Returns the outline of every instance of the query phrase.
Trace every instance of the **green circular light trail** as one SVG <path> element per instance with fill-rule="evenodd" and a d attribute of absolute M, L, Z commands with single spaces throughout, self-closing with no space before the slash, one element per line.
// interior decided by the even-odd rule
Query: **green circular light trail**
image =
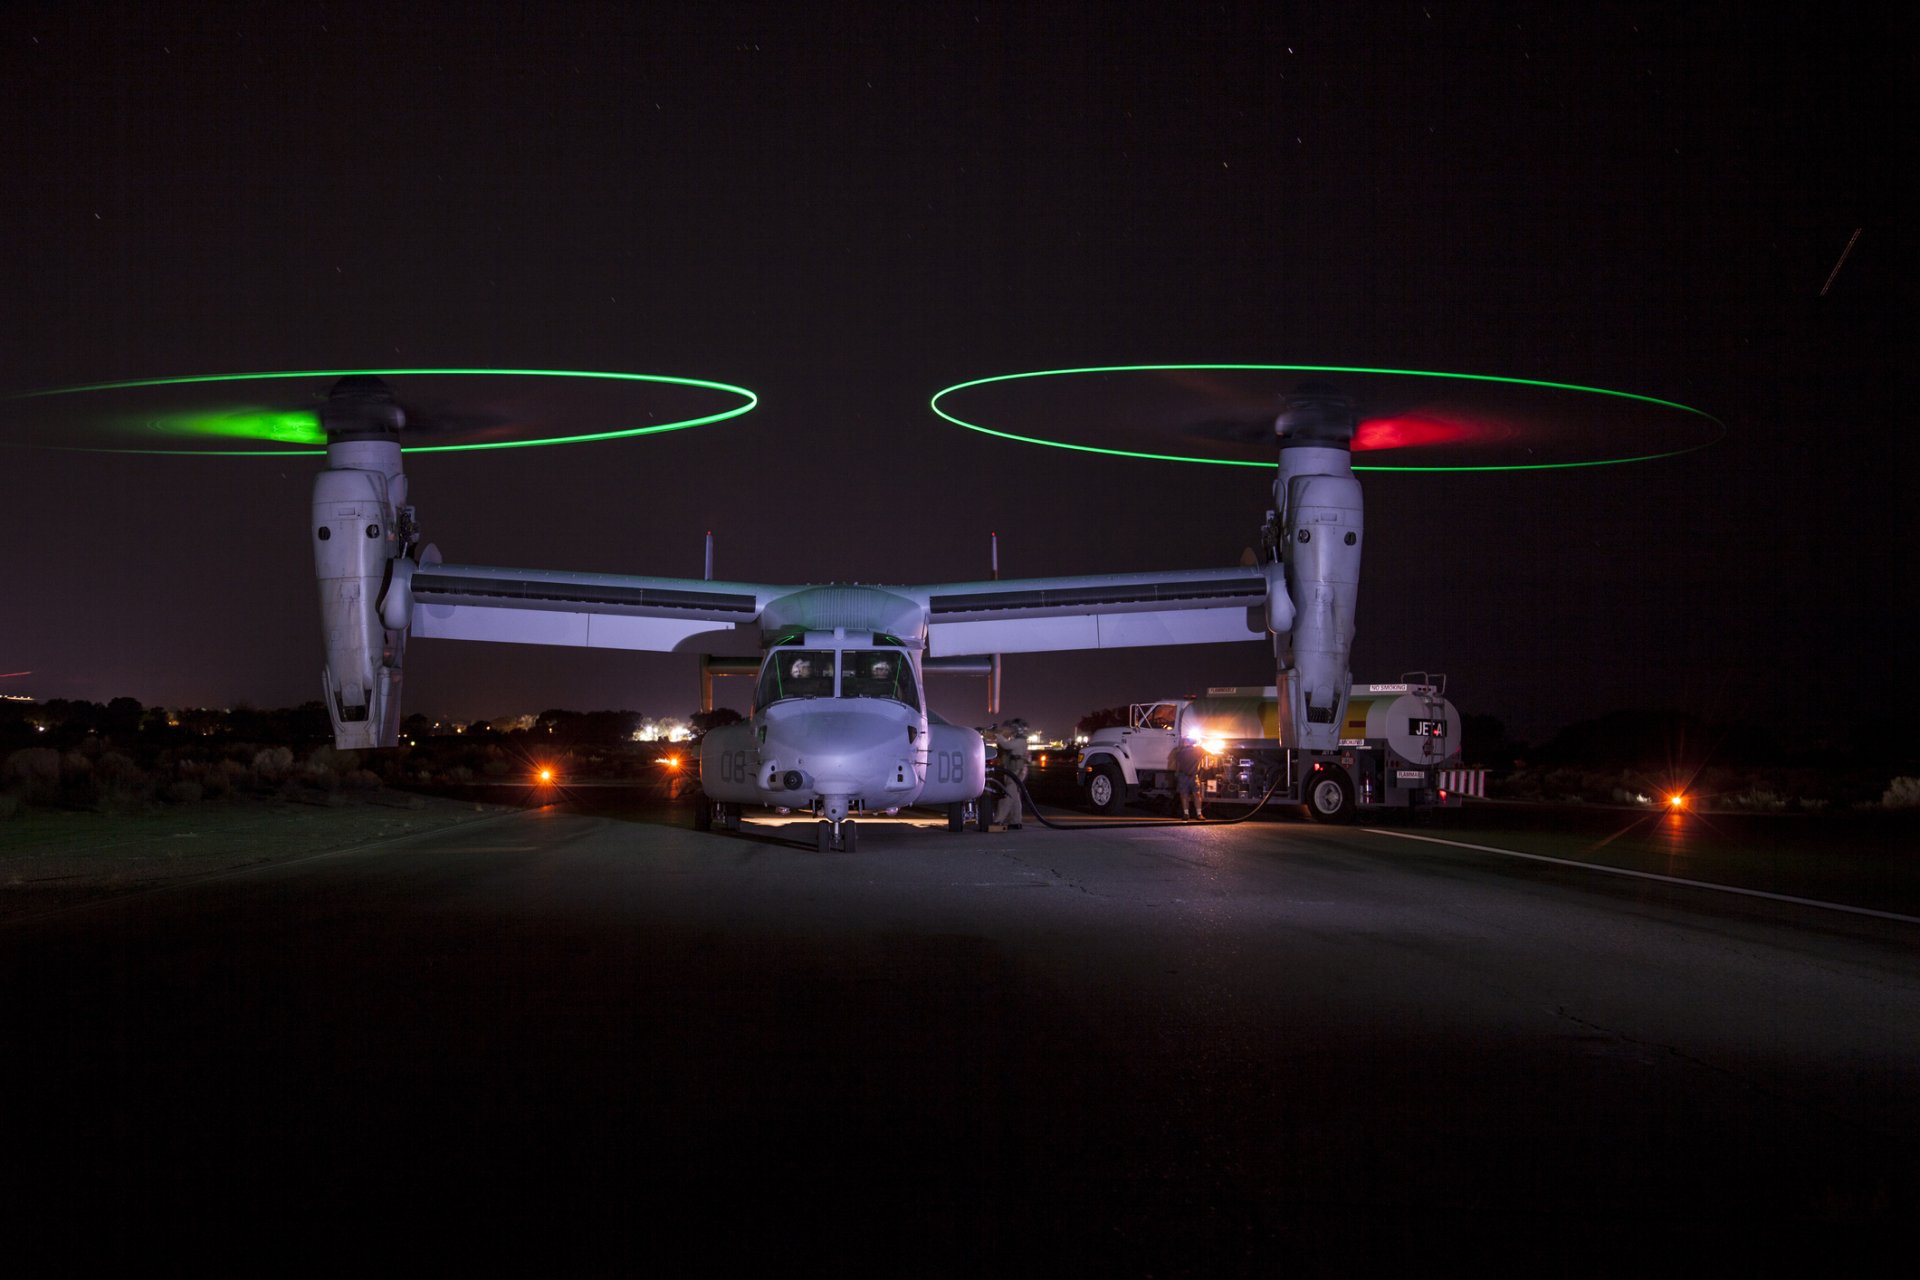
<path fill-rule="evenodd" d="M 537 439 L 404 447 L 407 453 L 467 452 L 613 440 L 682 430 L 739 417 L 757 406 L 759 396 L 745 388 L 715 381 L 660 375 L 600 371 L 463 368 L 391 368 L 385 369 L 317 370 L 183 376 L 106 382 L 23 393 L 4 398 L 15 401 L 128 389 L 291 379 L 334 379 L 357 374 L 384 376 L 457 376 L 528 377 L 643 383 L 716 391 L 741 397 L 745 403 L 719 412 L 661 424 Z M 245 436 L 304 444 L 325 444 L 316 411 L 244 409 L 172 415 L 157 420 L 160 430 L 194 435 Z M 214 457 L 277 457 L 325 455 L 325 448 L 199 450 L 70 446 L 46 446 L 83 452 Z"/>
<path fill-rule="evenodd" d="M 1487 472 L 1554 470 L 1617 465 L 1672 457 L 1703 448 L 1725 435 L 1725 424 L 1708 413 L 1680 403 L 1641 394 L 1580 385 L 1525 378 L 1355 366 L 1322 366 L 1289 364 L 1213 363 L 1205 364 L 1154 364 L 1084 367 L 990 376 L 952 385 L 933 395 L 929 405 L 941 418 L 970 430 L 1015 441 L 1086 453 L 1160 461 L 1246 467 L 1273 467 L 1273 461 L 1216 458 L 1129 450 L 1048 439 L 994 429 L 964 420 L 940 407 L 941 399 L 971 388 L 1031 379 L 1088 374 L 1211 371 L 1272 371 L 1306 373 L 1377 375 L 1510 385 L 1609 397 L 1675 410 L 1701 418 L 1718 428 L 1717 437 L 1687 447 L 1626 457 L 1579 461 L 1521 464 L 1434 466 L 1353 465 L 1353 471 L 1398 472 Z"/>

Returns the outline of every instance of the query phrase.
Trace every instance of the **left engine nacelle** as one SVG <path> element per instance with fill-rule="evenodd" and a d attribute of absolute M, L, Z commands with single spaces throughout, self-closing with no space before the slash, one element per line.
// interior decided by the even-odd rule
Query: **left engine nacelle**
<path fill-rule="evenodd" d="M 311 529 L 326 656 L 324 692 L 337 746 L 343 749 L 388 747 L 397 745 L 402 665 L 408 620 L 401 609 L 382 612 L 382 602 L 398 571 L 412 567 L 403 559 L 412 532 L 399 526 L 406 518 L 406 483 L 397 441 L 337 439 L 328 449 L 329 469 L 317 476 L 313 492 Z"/>

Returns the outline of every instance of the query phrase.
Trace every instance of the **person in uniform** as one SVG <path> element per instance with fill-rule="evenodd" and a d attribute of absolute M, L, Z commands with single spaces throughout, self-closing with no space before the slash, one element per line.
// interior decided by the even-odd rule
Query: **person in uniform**
<path fill-rule="evenodd" d="M 1002 729 L 997 728 L 996 739 L 999 746 L 999 761 L 1004 779 L 1001 796 L 993 820 L 1011 830 L 1021 829 L 1023 812 L 1020 789 L 1029 774 L 1025 724 L 1017 721 Z"/>
<path fill-rule="evenodd" d="M 1199 788 L 1199 775 L 1206 755 L 1198 742 L 1183 741 L 1173 751 L 1170 762 L 1176 773 L 1178 798 L 1183 818 L 1203 819 L 1201 792 Z"/>

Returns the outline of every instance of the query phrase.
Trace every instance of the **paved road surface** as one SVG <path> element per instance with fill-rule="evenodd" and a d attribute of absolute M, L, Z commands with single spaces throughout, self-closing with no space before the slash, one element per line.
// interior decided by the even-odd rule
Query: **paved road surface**
<path fill-rule="evenodd" d="M 246 872 L 0 926 L 8 1238 L 57 1265 L 107 1256 L 226 1269 L 472 1266 L 716 1275 L 744 1261 L 763 1273 L 1210 1275 L 1535 1269 L 1608 1275 L 1700 1254 L 1730 1271 L 1816 1258 L 1832 1265 L 1914 1220 L 1920 1125 L 1920 925 L 1576 871 L 1360 830 L 1282 823 L 985 836 L 903 824 L 864 825 L 856 854 L 815 854 L 808 826 L 704 837 L 668 823 L 534 811 L 414 839 Z"/>

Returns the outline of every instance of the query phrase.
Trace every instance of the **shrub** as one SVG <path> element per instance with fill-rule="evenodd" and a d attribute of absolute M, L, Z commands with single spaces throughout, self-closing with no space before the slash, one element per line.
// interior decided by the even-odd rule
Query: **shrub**
<path fill-rule="evenodd" d="M 209 798 L 223 797 L 246 785 L 249 775 L 246 766 L 237 761 L 228 759 L 210 765 L 201 780 L 204 794 Z"/>
<path fill-rule="evenodd" d="M 305 773 L 311 779 L 317 779 L 324 775 L 331 776 L 335 781 L 344 779 L 361 767 L 360 752 L 339 750 L 327 745 L 321 745 L 310 752 L 305 763 Z"/>
<path fill-rule="evenodd" d="M 143 769 L 127 756 L 116 752 L 105 752 L 93 763 L 92 780 L 96 804 L 113 807 L 120 807 L 140 802 L 149 798 L 152 792 L 152 782 Z"/>
<path fill-rule="evenodd" d="M 1907 809 L 1920 808 L 1920 778 L 1901 776 L 1893 778 L 1881 801 L 1881 807 L 1888 809 Z"/>
<path fill-rule="evenodd" d="M 29 802 L 51 798 L 58 792 L 61 775 L 61 758 L 59 752 L 50 747 L 21 748 L 9 754 L 0 775 L 10 789 L 18 789 Z"/>
<path fill-rule="evenodd" d="M 293 767 L 293 754 L 289 748 L 280 746 L 262 749 L 256 752 L 252 761 L 252 772 L 261 782 L 272 783 L 282 781 Z"/>

